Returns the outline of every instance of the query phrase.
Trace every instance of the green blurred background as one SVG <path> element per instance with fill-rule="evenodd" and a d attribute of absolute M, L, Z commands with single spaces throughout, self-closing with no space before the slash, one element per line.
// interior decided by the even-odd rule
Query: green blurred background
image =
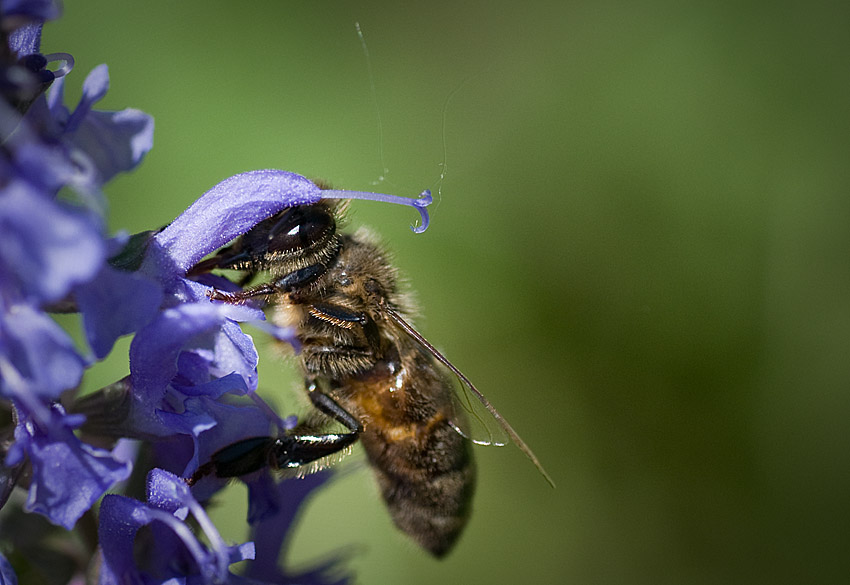
<path fill-rule="evenodd" d="M 471 377 L 533 447 L 559 485 L 553 491 L 516 448 L 476 448 L 481 475 L 472 522 L 452 556 L 434 562 L 395 532 L 359 455 L 341 466 L 349 471 L 310 503 L 294 536 L 288 560 L 296 565 L 357 542 L 353 565 L 361 583 L 844 583 L 850 573 L 850 268 L 850 12 L 843 3 L 553 2 L 266 2 L 91 0 L 67 3 L 64 18 L 45 27 L 43 50 L 71 52 L 78 61 L 67 92 L 74 101 L 87 71 L 108 62 L 113 86 L 102 108 L 138 107 L 156 118 L 155 147 L 139 170 L 110 184 L 111 226 L 136 231 L 164 225 L 213 184 L 237 172 L 273 166 L 328 180 L 338 187 L 414 195 L 429 187 L 438 192 L 428 233 L 416 237 L 407 228 L 416 215 L 409 209 L 358 202 L 350 224 L 374 226 L 393 250 L 424 308 L 419 328 Z M 292 368 L 264 352 L 260 389 L 286 413 L 302 410 L 293 392 Z M 236 486 L 214 514 L 229 539 L 241 539 L 244 491 Z M 90 388 L 115 380 L 126 371 L 126 352 L 92 373 Z M 361 24 L 371 59 L 367 62 L 354 23 Z"/>

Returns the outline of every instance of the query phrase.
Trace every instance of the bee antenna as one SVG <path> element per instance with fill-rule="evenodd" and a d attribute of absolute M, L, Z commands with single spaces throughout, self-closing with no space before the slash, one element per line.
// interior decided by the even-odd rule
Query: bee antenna
<path fill-rule="evenodd" d="M 546 471 L 535 454 L 508 422 L 495 408 L 490 402 L 459 369 L 458 369 L 417 331 L 400 316 L 396 311 L 382 303 L 382 308 L 387 315 L 408 334 L 444 365 L 456 375 L 461 382 L 467 386 L 495 419 L 522 452 L 527 456 L 549 484 L 554 488 L 555 484 L 552 478 Z"/>

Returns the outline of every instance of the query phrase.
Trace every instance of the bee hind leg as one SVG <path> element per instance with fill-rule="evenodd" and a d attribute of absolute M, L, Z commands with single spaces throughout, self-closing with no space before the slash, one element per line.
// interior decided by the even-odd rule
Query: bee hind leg
<path fill-rule="evenodd" d="M 186 482 L 192 486 L 203 477 L 210 474 L 220 478 L 237 477 L 257 471 L 267 466 L 277 469 L 300 467 L 344 450 L 356 441 L 362 429 L 359 421 L 328 396 L 317 389 L 314 384 L 309 384 L 308 388 L 311 401 L 319 411 L 344 425 L 350 431 L 341 433 L 305 434 L 282 435 L 278 437 L 253 437 L 236 442 L 214 453 L 210 461 L 200 467 Z"/>

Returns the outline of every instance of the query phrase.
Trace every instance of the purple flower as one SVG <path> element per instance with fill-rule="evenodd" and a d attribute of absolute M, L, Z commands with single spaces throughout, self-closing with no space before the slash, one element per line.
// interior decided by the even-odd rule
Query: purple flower
<path fill-rule="evenodd" d="M 178 579 L 185 583 L 228 583 L 232 575 L 228 567 L 233 563 L 253 558 L 254 548 L 252 543 L 235 546 L 227 546 L 199 503 L 195 499 L 186 483 L 178 477 L 155 468 L 148 476 L 147 489 L 147 504 L 118 495 L 106 495 L 100 509 L 99 539 L 102 546 L 101 585 L 132 583 L 161 583 L 170 579 Z M 137 537 L 144 526 L 151 529 L 145 536 L 149 551 L 144 558 L 145 566 L 137 566 L 134 552 Z M 202 544 L 185 522 L 190 514 L 205 535 L 208 545 Z"/>
<path fill-rule="evenodd" d="M 62 75 L 65 71 L 55 72 L 47 69 L 46 65 L 52 59 L 39 54 L 42 26 L 45 21 L 55 18 L 59 15 L 59 8 L 56 2 L 49 0 L 1 0 L 0 5 L 0 30 L 7 34 L 8 54 L 7 59 L 0 59 L 0 92 L 12 109 L 22 113 L 26 111 L 32 103 L 50 84 L 55 78 Z M 10 134 L 15 124 L 9 120 L 3 120 L 3 124 L 0 128 L 0 136 L 4 139 Z M 5 111 L 0 110 L 0 116 L 8 117 Z"/>
<path fill-rule="evenodd" d="M 208 191 L 162 231 L 147 238 L 146 245 L 140 248 L 139 272 L 160 285 L 164 294 L 161 312 L 137 333 L 130 348 L 130 375 L 125 389 L 127 410 L 118 416 L 94 401 L 87 412 L 92 422 L 98 410 L 109 412 L 108 421 L 98 423 L 100 429 L 115 425 L 110 432 L 139 437 L 170 447 L 159 452 L 156 464 L 187 477 L 221 448 L 248 437 L 269 434 L 269 428 L 282 423 L 258 402 L 234 403 L 231 397 L 253 393 L 257 385 L 256 370 L 257 356 L 251 339 L 240 330 L 236 322 L 263 320 L 262 312 L 255 308 L 210 302 L 208 295 L 209 287 L 186 276 L 189 269 L 207 255 L 286 207 L 312 203 L 324 197 L 352 197 L 394 201 L 416 207 L 427 224 L 428 194 L 417 200 L 372 194 L 341 191 L 324 191 L 301 176 L 284 171 L 266 170 L 246 173 L 229 178 Z M 249 478 L 250 517 L 257 530 L 271 533 L 262 540 L 279 549 L 297 505 L 317 479 L 294 483 L 278 488 L 265 470 Z M 287 582 L 284 572 L 276 567 L 277 552 L 268 550 L 249 577 L 276 582 Z M 197 496 L 206 501 L 225 481 L 207 476 L 195 488 Z M 301 576 L 313 583 L 330 583 L 319 569 Z M 174 441 L 180 440 L 181 449 L 174 449 Z"/>
<path fill-rule="evenodd" d="M 107 65 L 99 65 L 90 72 L 83 85 L 83 94 L 75 110 L 71 112 L 63 105 L 64 85 L 65 77 L 57 79 L 50 89 L 47 101 L 50 117 L 54 126 L 53 131 L 71 152 L 83 152 L 90 163 L 92 175 L 82 180 L 90 188 L 99 187 L 119 173 L 131 170 L 137 166 L 153 144 L 153 119 L 141 111 L 130 108 L 116 112 L 108 111 L 96 111 L 91 108 L 106 95 L 109 85 Z"/>
<path fill-rule="evenodd" d="M 0 156 L 0 380 L 0 398 L 11 401 L 16 417 L 15 440 L 2 462 L 9 468 L 18 468 L 26 458 L 33 468 L 27 509 L 41 513 L 58 525 L 71 527 L 111 485 L 129 475 L 129 465 L 106 451 L 84 444 L 72 431 L 83 422 L 79 416 L 67 416 L 56 402 L 62 393 L 77 386 L 91 359 L 79 354 L 67 334 L 50 318 L 45 309 L 54 305 L 82 308 L 86 332 L 98 358 L 106 354 L 117 336 L 137 330 L 154 316 L 156 294 L 141 276 L 115 272 L 106 264 L 110 243 L 105 237 L 99 189 L 104 179 L 137 164 L 150 146 L 151 119 L 139 113 L 129 127 L 121 116 L 116 119 L 90 109 L 106 90 L 105 70 L 99 70 L 86 85 L 84 101 L 71 117 L 74 123 L 61 119 L 61 85 L 49 105 L 43 93 L 55 80 L 70 71 L 70 55 L 38 55 L 42 22 L 58 13 L 52 2 L 6 2 L 2 4 L 0 20 L 4 31 L 10 31 L 7 50 L 0 52 L 0 134 L 5 143 Z M 62 186 L 77 192 L 81 205 L 57 201 L 55 195 Z M 134 310 L 128 313 L 98 297 L 96 291 L 108 291 Z M 132 153 L 127 159 L 101 157 L 102 150 Z M 65 64 L 53 72 L 46 67 L 55 60 Z"/>
<path fill-rule="evenodd" d="M 294 574 L 283 569 L 276 561 L 285 549 L 295 516 L 301 505 L 310 495 L 328 479 L 330 473 L 322 472 L 300 479 L 285 480 L 277 484 L 270 481 L 262 485 L 263 495 L 252 493 L 251 502 L 258 500 L 272 502 L 268 511 L 251 524 L 251 538 L 256 544 L 256 560 L 248 564 L 245 576 L 260 581 L 272 583 L 310 583 L 326 585 L 341 585 L 350 581 L 350 575 L 333 576 L 343 564 L 346 554 L 334 555 L 306 572 Z"/>
<path fill-rule="evenodd" d="M 130 463 L 116 459 L 110 452 L 92 447 L 76 439 L 72 431 L 83 421 L 80 416 L 66 416 L 59 405 L 55 405 L 47 412 L 37 403 L 31 403 L 21 416 L 20 422 L 15 431 L 15 443 L 7 455 L 6 466 L 16 466 L 26 452 L 29 457 L 32 467 L 33 479 L 26 506 L 27 511 L 41 513 L 55 523 L 68 529 L 72 528 L 79 518 L 114 484 L 127 478 L 131 469 Z"/>
<path fill-rule="evenodd" d="M 105 258 L 105 245 L 98 226 L 94 224 L 90 217 L 56 201 L 42 192 L 30 182 L 15 177 L 0 189 L 0 233 L 2 237 L 0 251 L 0 273 L 4 277 L 0 285 L 8 298 L 15 297 L 37 304 L 55 302 L 66 296 L 73 287 L 92 280 L 103 265 Z"/>
<path fill-rule="evenodd" d="M 227 545 L 182 478 L 155 468 L 147 477 L 146 503 L 118 495 L 106 495 L 101 506 L 99 526 L 99 539 L 102 544 L 101 585 L 130 583 L 149 584 L 166 582 L 207 584 L 220 583 L 264 585 L 268 584 L 301 583 L 315 585 L 342 585 L 350 580 L 346 577 L 333 578 L 331 574 L 340 557 L 328 559 L 313 569 L 300 574 L 289 574 L 277 565 L 281 549 L 299 508 L 306 499 L 327 480 L 328 473 L 318 474 L 302 480 L 287 480 L 277 483 L 271 481 L 266 485 L 276 510 L 253 528 L 252 535 L 256 539 L 240 545 Z M 246 573 L 242 576 L 230 573 L 230 564 L 248 560 Z M 186 522 L 190 516 L 203 534 L 207 544 L 202 543 Z M 146 553 L 143 557 L 136 553 L 138 547 L 144 547 Z"/>
<path fill-rule="evenodd" d="M 250 491 L 249 518 L 258 553 L 243 577 L 230 573 L 230 564 L 254 558 L 253 544 L 225 545 L 202 506 L 225 482 L 208 475 L 191 488 L 181 477 L 189 477 L 217 451 L 242 439 L 288 430 L 295 422 L 282 419 L 256 395 L 258 356 L 252 340 L 239 326 L 247 321 L 295 345 L 294 332 L 268 325 L 260 308 L 210 301 L 210 290 L 238 290 L 235 285 L 216 275 L 186 276 L 199 261 L 281 210 L 327 198 L 365 199 L 409 205 L 421 214 L 420 232 L 427 228 L 430 192 L 416 199 L 364 192 L 325 190 L 299 175 L 275 169 L 238 174 L 216 185 L 161 231 L 109 238 L 105 229 L 103 185 L 117 174 L 135 168 L 152 146 L 153 120 L 133 108 L 108 113 L 92 109 L 110 86 L 106 65 L 95 67 L 83 82 L 82 98 L 73 111 L 63 105 L 64 79 L 74 65 L 70 54 L 40 55 L 41 24 L 59 14 L 55 1 L 0 0 L 0 24 L 7 46 L 0 51 L 0 283 L 0 410 L 12 413 L 2 433 L 15 439 L 0 452 L 0 507 L 15 500 L 9 494 L 20 480 L 29 491 L 23 510 L 43 516 L 57 529 L 72 530 L 94 517 L 88 513 L 102 497 L 99 513 L 100 551 L 100 583 L 343 583 L 326 574 L 337 557 L 304 574 L 293 575 L 276 564 L 299 505 L 328 475 L 276 483 L 266 469 L 245 478 Z M 132 333 L 127 377 L 76 401 L 73 394 L 91 363 L 112 353 L 116 339 Z M 137 471 L 148 476 L 146 502 L 106 492 L 129 478 L 133 466 L 120 439 L 140 439 L 149 447 L 153 464 Z M 78 350 L 49 311 L 79 312 L 89 350 Z M 15 572 L 0 555 L 0 584 L 16 582 Z M 190 515 L 205 536 L 203 545 L 185 522 Z M 137 564 L 136 546 L 150 546 L 143 567 Z M 72 573 L 80 576 L 87 568 L 85 562 Z M 27 520 L 15 533 L 29 533 Z M 70 196 L 57 199 L 59 189 Z"/>
<path fill-rule="evenodd" d="M 0 585 L 18 585 L 17 577 L 11 565 L 4 555 L 0 552 Z"/>

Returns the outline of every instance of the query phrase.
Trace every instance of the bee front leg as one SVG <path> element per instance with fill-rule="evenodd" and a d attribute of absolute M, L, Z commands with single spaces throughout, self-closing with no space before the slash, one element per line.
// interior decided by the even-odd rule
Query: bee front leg
<path fill-rule="evenodd" d="M 306 286 L 313 282 L 326 271 L 326 266 L 319 264 L 315 264 L 289 273 L 272 282 L 264 283 L 248 289 L 230 292 L 213 289 L 206 294 L 212 300 L 216 300 L 232 304 L 240 304 L 258 297 L 265 297 L 282 293 L 288 293 L 297 288 Z"/>

